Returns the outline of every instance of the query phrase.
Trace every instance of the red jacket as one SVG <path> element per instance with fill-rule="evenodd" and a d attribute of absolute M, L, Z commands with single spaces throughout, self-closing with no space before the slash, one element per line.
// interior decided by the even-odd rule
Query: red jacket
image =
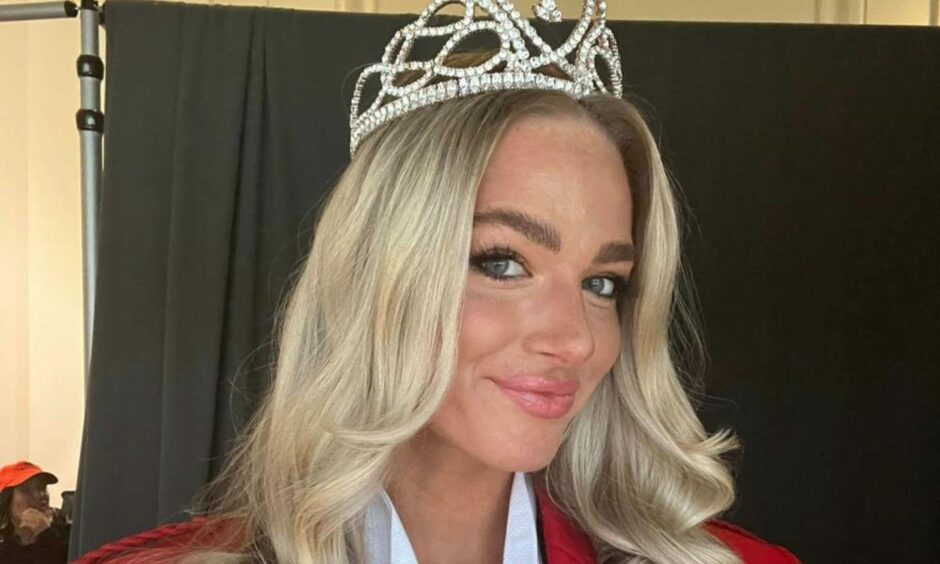
<path fill-rule="evenodd" d="M 189 546 L 212 546 L 212 527 L 206 527 L 216 522 L 205 518 L 198 518 L 188 523 L 168 525 L 114 542 L 87 554 L 78 560 L 76 564 L 125 564 L 139 561 L 143 549 L 162 549 L 157 551 L 147 550 L 147 563 L 170 562 Z M 548 499 L 543 490 L 536 488 L 538 499 L 547 564 L 591 564 L 595 562 L 592 546 L 587 536 L 581 531 L 556 507 Z M 708 532 L 724 543 L 737 553 L 746 564 L 799 564 L 799 560 L 784 548 L 769 544 L 739 527 L 720 521 L 712 521 L 705 526 Z M 193 543 L 198 532 L 200 539 Z"/>

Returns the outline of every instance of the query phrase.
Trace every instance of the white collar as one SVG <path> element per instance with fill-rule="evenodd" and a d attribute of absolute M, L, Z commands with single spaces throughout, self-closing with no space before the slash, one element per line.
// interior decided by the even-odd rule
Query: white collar
<path fill-rule="evenodd" d="M 367 560 L 368 564 L 418 564 L 415 554 L 399 516 L 386 492 L 382 490 L 369 506 L 366 515 L 364 534 L 365 547 L 369 555 Z M 523 473 L 516 472 L 513 479 L 503 554 L 503 564 L 540 564 L 536 515 L 536 499 L 530 478 Z"/>

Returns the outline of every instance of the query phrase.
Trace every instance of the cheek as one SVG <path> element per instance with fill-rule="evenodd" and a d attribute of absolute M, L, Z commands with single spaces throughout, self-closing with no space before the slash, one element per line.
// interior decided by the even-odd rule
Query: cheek
<path fill-rule="evenodd" d="M 518 315 L 512 303 L 491 298 L 484 294 L 470 290 L 465 297 L 460 324 L 460 332 L 458 350 L 458 372 L 471 369 L 510 344 L 518 333 Z"/>
<path fill-rule="evenodd" d="M 516 452 L 517 435 L 520 430 L 519 423 L 500 401 L 498 388 L 487 377 L 507 368 L 497 363 L 513 345 L 519 333 L 518 316 L 512 304 L 487 298 L 470 290 L 465 298 L 461 317 L 457 367 L 447 397 L 431 421 L 430 428 L 433 434 L 478 462 L 487 466 L 507 471 L 516 471 L 527 456 Z"/>
<path fill-rule="evenodd" d="M 10 509 L 13 514 L 16 515 L 29 508 L 29 503 L 27 498 L 20 492 L 14 491 L 11 501 L 10 505 Z"/>
<path fill-rule="evenodd" d="M 545 466 L 554 454 L 561 433 L 520 412 L 488 377 L 519 367 L 507 366 L 503 359 L 520 357 L 510 354 L 518 345 L 524 308 L 521 304 L 490 298 L 469 289 L 465 298 L 461 320 L 457 368 L 447 396 L 429 425 L 431 433 L 474 463 L 506 472 L 533 471 Z"/>

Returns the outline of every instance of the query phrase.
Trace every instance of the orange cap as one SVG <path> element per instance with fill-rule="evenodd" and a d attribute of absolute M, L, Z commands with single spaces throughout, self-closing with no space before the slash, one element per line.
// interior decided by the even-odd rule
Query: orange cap
<path fill-rule="evenodd" d="M 0 490 L 21 485 L 28 480 L 38 475 L 44 476 L 48 483 L 57 483 L 58 479 L 55 475 L 44 471 L 37 466 L 26 461 L 20 461 L 0 468 Z"/>

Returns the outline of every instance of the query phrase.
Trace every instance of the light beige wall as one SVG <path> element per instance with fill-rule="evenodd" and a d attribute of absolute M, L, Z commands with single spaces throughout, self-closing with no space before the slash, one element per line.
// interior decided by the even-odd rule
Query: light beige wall
<path fill-rule="evenodd" d="M 0 142 L 0 180 L 2 188 L 0 235 L 3 266 L 0 302 L 0 379 L 4 409 L 0 442 L 0 460 L 4 464 L 25 458 L 60 476 L 60 483 L 50 487 L 52 502 L 58 505 L 61 491 L 75 488 L 84 404 L 79 152 L 74 116 L 79 104 L 75 62 L 79 48 L 79 31 L 76 20 L 52 20 L 0 23 L 0 46 L 7 62 L 0 97 L 3 127 Z M 0 0 L 3 5 L 15 2 Z"/>
<path fill-rule="evenodd" d="M 858 23 L 900 25 L 929 25 L 930 3 L 938 0 L 606 0 L 610 19 L 635 20 L 697 21 L 802 23 Z M 304 9 L 334 9 L 348 11 L 394 13 L 419 13 L 429 4 L 428 0 L 297 0 L 232 0 L 218 2 L 251 5 L 265 5 Z M 583 4 L 583 0 L 555 0 L 566 18 L 576 18 Z M 529 15 L 536 0 L 517 0 L 516 4 L 522 13 Z"/>
<path fill-rule="evenodd" d="M 704 0 L 700 1 L 680 0 L 608 0 L 608 14 L 611 19 L 641 20 L 706 21 L 787 23 L 811 23 L 928 25 L 930 0 Z M 582 0 L 560 0 L 558 4 L 569 9 L 568 13 L 575 14 L 580 12 Z"/>
<path fill-rule="evenodd" d="M 611 0 L 607 2 L 610 19 L 637 20 L 710 21 L 745 22 L 774 22 L 813 23 L 815 19 L 815 0 L 711 0 L 699 1 L 677 0 Z M 566 13 L 576 14 L 581 11 L 581 0 L 565 0 L 564 5 L 569 9 Z"/>
<path fill-rule="evenodd" d="M 866 23 L 872 24 L 895 25 L 927 25 L 929 21 L 930 8 L 931 0 L 868 0 L 866 12 Z"/>
<path fill-rule="evenodd" d="M 84 403 L 80 156 L 78 135 L 74 123 L 74 115 L 79 106 L 79 86 L 74 63 L 80 48 L 80 33 L 75 21 L 57 20 L 29 23 L 27 95 L 29 101 L 27 146 L 28 210 L 28 274 L 29 458 L 59 475 L 61 483 L 51 488 L 51 492 L 75 488 Z"/>
<path fill-rule="evenodd" d="M 29 449 L 28 424 L 28 377 L 27 260 L 27 152 L 26 148 L 28 103 L 26 86 L 27 68 L 25 62 L 27 51 L 28 30 L 26 26 L 0 27 L 0 51 L 6 59 L 4 79 L 0 83 L 0 157 L 0 365 L 0 464 L 5 464 L 25 456 Z"/>
<path fill-rule="evenodd" d="M 375 12 L 377 0 L 217 0 L 194 0 L 187 3 L 251 6 L 263 6 L 304 10 L 337 11 L 362 12 Z"/>

